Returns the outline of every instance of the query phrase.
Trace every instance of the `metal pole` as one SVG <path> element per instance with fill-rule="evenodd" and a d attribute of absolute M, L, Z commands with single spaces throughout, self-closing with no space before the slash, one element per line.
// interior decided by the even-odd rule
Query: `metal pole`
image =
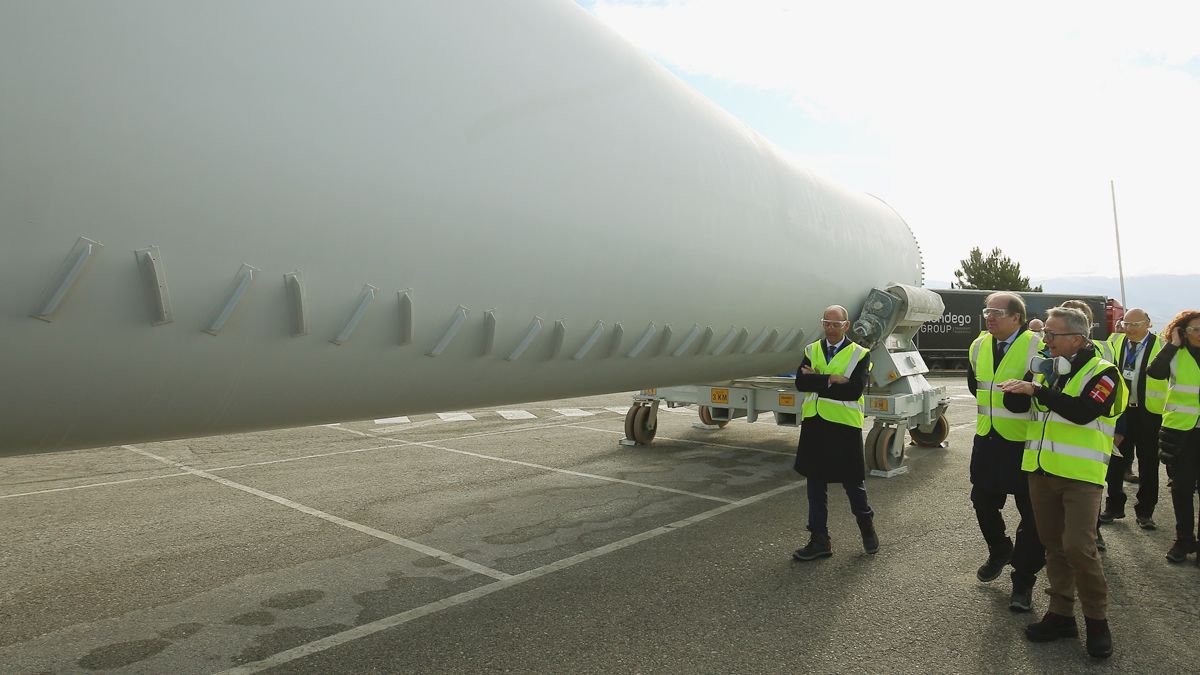
<path fill-rule="evenodd" d="M 1120 280 L 1122 307 L 1129 308 L 1126 303 L 1125 284 L 1120 239 L 1115 196 L 1115 183 L 1110 179 L 1110 187 L 1112 198 L 1114 221 L 1114 228 L 1116 235 L 1116 241 Z"/>

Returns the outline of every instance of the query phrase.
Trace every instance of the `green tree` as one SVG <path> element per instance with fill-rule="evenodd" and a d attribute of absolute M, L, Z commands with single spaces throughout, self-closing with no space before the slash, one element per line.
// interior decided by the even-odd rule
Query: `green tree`
<path fill-rule="evenodd" d="M 950 284 L 952 288 L 1042 292 L 1042 286 L 1030 287 L 1029 278 L 1020 275 L 1020 265 L 1004 255 L 999 247 L 994 248 L 986 258 L 979 247 L 974 247 L 967 258 L 960 261 L 960 269 L 953 272 L 958 282 Z"/>

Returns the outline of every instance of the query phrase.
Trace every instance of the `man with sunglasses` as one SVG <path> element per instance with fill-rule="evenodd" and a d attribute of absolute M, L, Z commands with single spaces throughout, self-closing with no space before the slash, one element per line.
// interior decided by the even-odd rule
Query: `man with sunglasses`
<path fill-rule="evenodd" d="M 842 483 L 859 527 L 865 552 L 872 555 L 878 551 L 879 543 L 873 524 L 874 513 L 867 501 L 862 432 L 864 424 L 864 391 L 867 383 L 870 360 L 868 350 L 846 338 L 846 331 L 849 327 L 848 314 L 844 307 L 836 305 L 826 308 L 821 321 L 824 338 L 805 347 L 805 356 L 797 372 L 795 385 L 798 391 L 808 393 L 801 408 L 803 417 L 794 469 L 807 478 L 809 544 L 793 553 L 794 560 L 809 561 L 833 555 L 828 529 L 827 483 Z"/>
<path fill-rule="evenodd" d="M 1006 380 L 1019 379 L 1027 372 L 1030 360 L 1042 346 L 1037 335 L 1023 328 L 1027 315 L 1023 300 L 1014 293 L 998 292 L 987 297 L 983 314 L 987 331 L 973 341 L 969 351 L 968 388 L 977 400 L 977 422 L 970 464 L 971 498 L 982 535 L 988 546 L 988 559 L 977 569 L 977 578 L 983 582 L 994 581 L 1011 562 L 1013 567 L 1010 609 L 1017 612 L 1029 611 L 1032 606 L 1032 593 L 1037 573 L 1044 567 L 1044 551 L 1038 535 L 1025 477 L 1021 470 L 1021 462 L 1030 419 L 1029 412 L 1015 413 L 1003 408 L 1003 394 L 995 385 Z M 1020 517 L 1013 539 L 1008 537 L 1002 511 L 1009 495 L 1013 495 Z"/>
<path fill-rule="evenodd" d="M 1078 309 L 1060 307 L 1049 310 L 1044 337 L 1053 360 L 1019 380 L 1001 382 L 1005 408 L 1015 412 L 1034 411 L 1022 462 L 1041 540 L 1046 550 L 1049 608 L 1042 620 L 1025 628 L 1028 640 L 1042 642 L 1079 635 L 1073 607 L 1077 592 L 1086 621 L 1088 654 L 1101 659 L 1112 654 L 1112 639 L 1107 620 L 1108 588 L 1096 542 L 1096 516 L 1102 500 L 1106 476 L 1112 453 L 1116 422 L 1128 401 L 1128 392 L 1117 366 L 1103 359 L 1089 338 L 1092 322 Z"/>
<path fill-rule="evenodd" d="M 1117 446 L 1123 458 L 1114 458 L 1107 475 L 1108 495 L 1106 507 L 1100 516 L 1101 522 L 1107 523 L 1124 518 L 1127 498 L 1123 487 L 1124 479 L 1136 455 L 1141 474 L 1134 512 L 1138 526 L 1146 530 L 1156 530 L 1153 514 L 1158 500 L 1159 484 L 1158 436 L 1167 395 L 1167 380 L 1148 377 L 1149 365 L 1162 349 L 1163 343 L 1150 330 L 1152 324 L 1146 312 L 1138 307 L 1128 310 L 1119 325 L 1125 332 L 1113 334 L 1109 340 L 1110 350 L 1129 390 L 1129 403 L 1126 411 L 1117 422 L 1116 432 Z"/>

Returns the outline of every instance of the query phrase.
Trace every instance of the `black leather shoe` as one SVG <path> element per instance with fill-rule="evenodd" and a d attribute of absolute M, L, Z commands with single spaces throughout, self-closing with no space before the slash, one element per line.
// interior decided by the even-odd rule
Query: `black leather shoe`
<path fill-rule="evenodd" d="M 1140 480 L 1138 475 L 1131 472 L 1127 471 L 1124 476 L 1124 481 L 1133 484 L 1139 484 Z"/>
<path fill-rule="evenodd" d="M 991 554 L 983 565 L 978 568 L 977 573 L 978 580 L 982 582 L 989 582 L 994 580 L 999 576 L 1011 559 L 1012 553 L 1011 549 L 1006 552 L 998 554 Z"/>
<path fill-rule="evenodd" d="M 1020 588 L 1014 587 L 1011 596 L 1009 607 L 1011 611 L 1021 613 L 1031 611 L 1032 605 L 1032 587 L 1026 588 Z"/>
<path fill-rule="evenodd" d="M 826 534 L 821 534 L 813 533 L 808 544 L 804 547 L 795 551 L 792 556 L 796 561 L 809 561 L 824 557 L 828 557 L 832 555 L 831 542 L 830 537 Z"/>
<path fill-rule="evenodd" d="M 1040 622 L 1027 625 L 1025 632 L 1027 638 L 1034 642 L 1047 642 L 1062 638 L 1072 638 L 1078 636 L 1078 627 L 1073 616 L 1063 616 L 1048 611 Z"/>
<path fill-rule="evenodd" d="M 1086 631 L 1086 649 L 1090 656 L 1097 658 L 1108 658 L 1113 652 L 1112 639 L 1107 620 L 1096 620 L 1085 617 Z"/>
<path fill-rule="evenodd" d="M 1096 543 L 1096 547 L 1098 551 L 1103 552 L 1107 549 L 1105 540 L 1099 530 L 1097 528 Z"/>
<path fill-rule="evenodd" d="M 864 551 L 868 554 L 874 554 L 878 552 L 879 548 L 879 540 L 873 525 L 873 518 L 869 516 L 857 518 L 863 542 Z"/>
<path fill-rule="evenodd" d="M 1188 541 L 1184 541 L 1177 538 L 1173 545 L 1169 550 L 1166 555 L 1167 560 L 1173 563 L 1182 563 L 1186 561 L 1188 554 L 1194 550 L 1194 544 Z"/>
<path fill-rule="evenodd" d="M 1138 526 L 1144 530 L 1156 530 L 1157 528 L 1155 521 L 1149 516 L 1145 517 L 1137 516 L 1135 519 Z"/>
<path fill-rule="evenodd" d="M 1124 519 L 1126 517 L 1126 513 L 1124 509 L 1113 509 L 1112 507 L 1108 507 L 1098 516 L 1101 523 L 1110 523 L 1116 520 Z"/>

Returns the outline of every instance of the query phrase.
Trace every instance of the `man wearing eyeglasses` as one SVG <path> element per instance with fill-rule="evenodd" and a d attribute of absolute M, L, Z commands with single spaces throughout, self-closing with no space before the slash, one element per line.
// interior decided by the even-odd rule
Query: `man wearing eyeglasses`
<path fill-rule="evenodd" d="M 1038 535 L 1025 477 L 1020 466 L 1030 419 L 1029 412 L 1015 413 L 1003 408 L 1003 393 L 995 385 L 1006 380 L 1019 379 L 1027 372 L 1030 360 L 1041 347 L 1041 340 L 1033 333 L 1022 328 L 1027 317 L 1023 300 L 1014 293 L 998 292 L 987 297 L 983 314 L 987 331 L 973 341 L 969 351 L 968 388 L 977 400 L 977 422 L 970 465 L 971 498 L 981 532 L 988 547 L 988 558 L 977 571 L 977 578 L 984 583 L 995 580 L 1010 562 L 1013 566 L 1010 609 L 1021 613 L 1032 608 L 1032 593 L 1037 573 L 1044 567 L 1044 551 Z M 1016 541 L 1008 537 L 1002 511 L 1009 495 L 1013 495 L 1020 517 L 1015 533 Z"/>
<path fill-rule="evenodd" d="M 1129 403 L 1126 411 L 1117 422 L 1116 432 L 1117 446 L 1123 458 L 1114 458 L 1108 469 L 1108 500 L 1100 518 L 1103 523 L 1125 518 L 1126 497 L 1123 486 L 1125 476 L 1136 454 L 1141 473 L 1135 508 L 1136 523 L 1144 530 L 1156 530 L 1153 514 L 1158 500 L 1159 482 L 1158 437 L 1167 396 L 1167 380 L 1147 377 L 1149 365 L 1162 349 L 1162 342 L 1150 330 L 1152 324 L 1146 312 L 1139 308 L 1129 309 L 1120 325 L 1125 332 L 1113 334 L 1109 339 L 1110 349 L 1129 390 Z"/>
<path fill-rule="evenodd" d="M 835 305 L 825 309 L 821 322 L 825 337 L 805 347 L 805 357 L 797 372 L 795 385 L 798 391 L 807 393 L 802 408 L 803 418 L 794 469 L 807 478 L 809 544 L 793 553 L 794 560 L 809 561 L 833 555 L 828 528 L 827 483 L 842 483 L 859 526 L 865 552 L 872 555 L 878 551 L 879 542 L 873 523 L 874 512 L 867 501 L 862 433 L 864 422 L 864 394 L 870 363 L 869 352 L 863 347 L 847 339 L 845 333 L 849 327 L 848 314 L 844 307 Z"/>
<path fill-rule="evenodd" d="M 1088 654 L 1102 659 L 1112 654 L 1112 640 L 1107 619 L 1108 588 L 1096 543 L 1096 522 L 1112 452 L 1116 422 L 1125 409 L 1129 393 L 1117 366 L 1103 359 L 1089 339 L 1091 326 L 1088 317 L 1078 309 L 1060 307 L 1049 310 L 1044 337 L 1053 360 L 1051 372 L 1028 373 L 1023 379 L 1001 382 L 1005 408 L 1016 412 L 1035 411 L 1021 465 L 1028 476 L 1030 498 L 1045 551 L 1050 607 L 1041 621 L 1027 626 L 1026 637 L 1034 643 L 1079 635 L 1073 608 L 1077 592 L 1086 621 Z"/>

